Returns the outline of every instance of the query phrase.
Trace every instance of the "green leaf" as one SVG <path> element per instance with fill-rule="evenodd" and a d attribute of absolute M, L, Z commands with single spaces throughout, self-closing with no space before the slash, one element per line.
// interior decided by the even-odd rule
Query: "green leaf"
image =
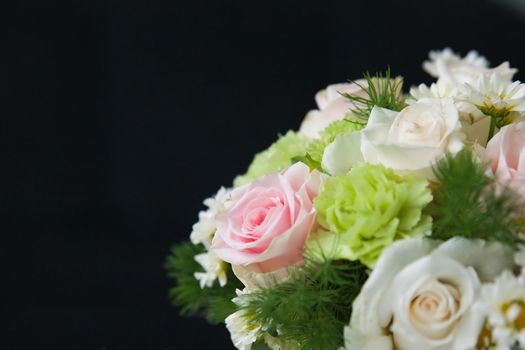
<path fill-rule="evenodd" d="M 309 166 L 310 170 L 312 170 L 316 169 L 323 172 L 322 167 L 322 166 L 320 162 L 312 158 L 309 153 L 307 153 L 303 156 L 296 156 L 291 159 L 292 163 L 293 164 L 299 162 L 301 162 Z"/>

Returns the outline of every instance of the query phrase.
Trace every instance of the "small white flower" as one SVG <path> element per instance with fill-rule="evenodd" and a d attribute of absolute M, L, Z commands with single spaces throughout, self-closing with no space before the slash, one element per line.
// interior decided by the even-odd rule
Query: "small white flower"
<path fill-rule="evenodd" d="M 245 314 L 245 310 L 240 310 L 227 317 L 225 321 L 227 329 L 230 333 L 232 342 L 237 349 L 242 350 L 251 350 L 252 344 L 256 342 L 258 334 L 261 328 L 260 326 L 252 325 L 248 320 Z"/>
<path fill-rule="evenodd" d="M 470 75 L 478 71 L 483 70 L 488 68 L 488 62 L 485 57 L 481 56 L 475 51 L 470 51 L 463 59 L 449 48 L 446 48 L 441 51 L 430 51 L 429 56 L 430 60 L 423 62 L 423 69 L 432 76 L 438 78 L 447 77 L 457 82 L 455 83 L 463 83 L 457 80 L 461 78 L 465 79 L 470 77 Z"/>
<path fill-rule="evenodd" d="M 459 112 L 461 121 L 470 124 L 472 124 L 486 117 L 482 112 L 478 110 L 476 106 L 469 102 L 458 99 L 460 93 L 458 87 L 452 87 L 441 80 L 439 80 L 435 83 L 431 83 L 430 87 L 424 84 L 421 84 L 417 87 L 411 88 L 410 93 L 411 97 L 407 99 L 407 104 L 415 104 L 420 100 L 429 98 L 434 99 L 439 99 L 450 98 L 454 99 L 454 103 Z"/>
<path fill-rule="evenodd" d="M 435 83 L 433 83 L 429 86 L 422 84 L 417 87 L 411 88 L 410 93 L 411 97 L 406 100 L 409 105 L 415 104 L 422 100 L 430 98 L 433 99 L 439 99 L 450 98 L 454 99 L 454 104 L 457 108 L 462 126 L 462 132 L 466 135 L 466 139 L 479 144 L 485 146 L 487 142 L 487 138 L 490 125 L 490 119 L 471 103 L 466 101 L 458 100 L 459 88 L 446 84 L 443 80 L 439 80 Z"/>
<path fill-rule="evenodd" d="M 199 214 L 199 221 L 193 225 L 191 235 L 190 233 L 190 238 L 193 244 L 203 244 L 207 247 L 209 247 L 213 236 L 216 230 L 214 216 L 207 211 L 200 211 Z"/>
<path fill-rule="evenodd" d="M 519 344 L 521 348 L 525 348 L 525 281 L 515 276 L 509 271 L 505 271 L 498 277 L 494 283 L 484 285 L 481 290 L 479 301 L 476 306 L 486 315 L 487 321 L 487 329 L 490 333 L 490 338 L 495 349 L 509 349 L 514 345 Z"/>
<path fill-rule="evenodd" d="M 414 104 L 419 100 L 423 98 L 429 98 L 438 99 L 450 97 L 455 97 L 456 89 L 449 86 L 441 81 L 437 81 L 439 82 L 433 83 L 429 86 L 421 84 L 417 87 L 412 87 L 410 90 L 410 94 L 412 98 L 407 99 L 407 104 Z"/>
<path fill-rule="evenodd" d="M 227 203 L 230 196 L 231 190 L 223 187 L 221 187 L 214 197 L 212 197 L 205 199 L 203 203 L 209 208 L 212 213 L 216 214 L 220 211 L 227 207 Z"/>
<path fill-rule="evenodd" d="M 429 55 L 430 60 L 424 62 L 423 66 L 424 70 L 434 77 L 439 79 L 442 83 L 451 87 L 456 87 L 462 84 L 474 82 L 480 74 L 494 72 L 498 72 L 505 80 L 510 81 L 517 70 L 510 67 L 508 62 L 505 62 L 493 69 L 489 68 L 489 63 L 484 57 L 479 55 L 476 51 L 471 51 L 463 58 L 453 52 L 449 47 L 441 51 L 431 51 Z"/>
<path fill-rule="evenodd" d="M 247 295 L 250 293 L 248 288 L 244 288 L 243 290 L 237 289 L 236 290 L 236 297 L 232 299 L 232 302 L 238 306 L 243 307 L 247 305 L 246 301 L 244 300 L 243 296 Z"/>
<path fill-rule="evenodd" d="M 251 350 L 252 344 L 256 342 L 260 331 L 262 327 L 252 322 L 244 309 L 241 309 L 232 314 L 225 319 L 226 326 L 231 335 L 231 339 L 235 347 L 240 350 Z M 245 288 L 243 291 L 238 290 L 236 291 L 237 297 L 231 300 L 237 305 L 242 307 L 244 304 L 242 296 L 249 293 Z"/>
<path fill-rule="evenodd" d="M 506 112 L 525 112 L 525 85 L 519 81 L 511 82 L 507 81 L 501 74 L 495 72 L 488 74 L 483 74 L 473 83 L 467 83 L 460 87 L 460 91 L 459 100 L 467 101 L 475 105 L 482 111 L 493 109 Z"/>
<path fill-rule="evenodd" d="M 215 218 L 218 213 L 227 207 L 231 189 L 228 189 L 221 187 L 215 196 L 207 199 L 203 202 L 208 208 L 207 210 L 199 212 L 199 221 L 193 225 L 191 235 L 190 233 L 190 238 L 193 244 L 203 244 L 207 249 L 211 244 L 211 242 L 216 231 L 217 230 L 215 222 Z"/>
<path fill-rule="evenodd" d="M 194 275 L 197 280 L 199 280 L 201 288 L 207 287 L 211 288 L 214 282 L 217 278 L 221 287 L 225 286 L 227 282 L 227 277 L 225 267 L 227 265 L 212 252 L 206 252 L 208 253 L 198 254 L 193 258 L 204 268 L 205 272 L 195 272 Z"/>

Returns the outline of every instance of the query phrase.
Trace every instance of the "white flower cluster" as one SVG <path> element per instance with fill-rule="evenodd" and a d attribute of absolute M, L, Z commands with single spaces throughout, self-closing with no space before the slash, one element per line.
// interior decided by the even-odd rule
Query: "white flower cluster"
<path fill-rule="evenodd" d="M 422 84 L 410 90 L 411 98 L 407 101 L 412 104 L 423 98 L 452 98 L 459 112 L 464 131 L 469 139 L 477 142 L 483 146 L 486 144 L 490 125 L 490 115 L 495 114 L 519 118 L 525 110 L 525 85 L 518 81 L 511 81 L 517 69 L 511 68 L 507 61 L 494 68 L 490 68 L 487 60 L 476 52 L 472 51 L 462 58 L 448 48 L 442 51 L 431 51 L 429 61 L 424 62 L 423 66 L 426 71 L 438 80 L 429 86 Z"/>
<path fill-rule="evenodd" d="M 190 239 L 193 244 L 202 244 L 206 248 L 207 252 L 195 256 L 195 260 L 202 266 L 205 272 L 195 272 L 194 276 L 200 283 L 201 288 L 212 287 L 215 281 L 219 281 L 220 286 L 224 286 L 227 282 L 226 267 L 227 265 L 220 259 L 213 252 L 209 250 L 213 237 L 217 229 L 216 224 L 216 216 L 222 210 L 227 207 L 231 190 L 221 187 L 215 196 L 207 199 L 203 203 L 209 208 L 205 211 L 199 212 L 199 221 L 193 225 L 193 229 L 190 235 Z"/>

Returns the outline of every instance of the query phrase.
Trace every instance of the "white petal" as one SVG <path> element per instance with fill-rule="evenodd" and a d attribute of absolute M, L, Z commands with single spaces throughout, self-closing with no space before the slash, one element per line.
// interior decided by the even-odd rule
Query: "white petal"
<path fill-rule="evenodd" d="M 488 134 L 490 126 L 490 121 L 491 121 L 490 117 L 485 117 L 480 120 L 474 123 L 470 123 L 466 121 L 462 122 L 462 130 L 465 134 L 467 139 L 476 143 L 482 146 L 486 146 L 487 142 Z"/>
<path fill-rule="evenodd" d="M 390 336 L 383 335 L 379 335 L 374 338 L 367 339 L 361 334 L 353 330 L 349 327 L 345 327 L 344 332 L 345 342 L 345 346 L 346 350 L 392 350 L 394 349 L 392 340 Z"/>
<path fill-rule="evenodd" d="M 322 160 L 322 166 L 324 170 L 333 175 L 347 173 L 351 168 L 355 164 L 363 161 L 360 144 L 361 142 L 361 134 L 358 132 L 353 132 L 344 134 L 337 137 L 334 142 L 327 146 L 325 149 Z"/>
<path fill-rule="evenodd" d="M 407 239 L 395 243 L 383 251 L 376 265 L 372 274 L 366 282 L 359 295 L 353 303 L 353 311 L 350 326 L 372 337 L 382 334 L 382 329 L 386 327 L 390 322 L 391 318 L 391 310 L 379 309 L 379 302 L 395 275 L 410 263 L 426 255 L 434 249 L 440 242 L 424 239 Z"/>
<path fill-rule="evenodd" d="M 450 257 L 460 262 L 466 266 L 470 266 L 474 268 L 483 282 L 493 281 L 498 276 L 506 269 L 512 269 L 514 256 L 512 249 L 498 242 L 488 242 L 481 240 L 471 240 L 460 237 L 454 237 L 444 243 L 436 249 L 436 252 Z M 487 257 L 490 257 L 490 263 L 487 263 Z"/>
<path fill-rule="evenodd" d="M 308 137 L 314 139 L 319 137 L 319 132 L 328 126 L 332 122 L 325 117 L 319 110 L 313 110 L 308 112 L 305 117 L 300 127 L 299 132 Z"/>
<path fill-rule="evenodd" d="M 405 267 L 394 279 L 382 302 L 383 308 L 392 305 L 394 313 L 393 323 L 391 329 L 394 335 L 394 340 L 400 349 L 422 349 L 449 348 L 453 344 L 455 333 L 454 328 L 457 322 L 463 322 L 462 316 L 474 302 L 480 283 L 475 271 L 469 267 L 465 267 L 457 261 L 449 257 L 441 255 L 435 251 L 430 255 L 426 256 Z M 424 332 L 418 329 L 410 318 L 409 312 L 413 298 L 420 286 L 426 279 L 445 280 L 456 287 L 460 296 L 459 309 L 452 313 L 449 318 L 426 328 Z M 476 341 L 480 329 L 476 329 L 474 334 L 469 334 L 469 339 Z"/>
<path fill-rule="evenodd" d="M 289 278 L 289 267 L 283 268 L 270 272 L 264 272 L 257 268 L 256 264 L 247 267 L 240 265 L 232 265 L 232 269 L 237 278 L 242 282 L 245 287 L 251 290 L 269 287 L 278 283 L 283 282 Z"/>
<path fill-rule="evenodd" d="M 396 117 L 398 112 L 375 106 L 371 112 L 368 120 L 367 127 L 372 127 L 376 125 L 383 125 L 390 126 Z"/>

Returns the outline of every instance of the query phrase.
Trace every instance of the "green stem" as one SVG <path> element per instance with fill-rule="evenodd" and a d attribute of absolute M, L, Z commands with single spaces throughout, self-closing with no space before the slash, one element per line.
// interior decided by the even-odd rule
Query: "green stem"
<path fill-rule="evenodd" d="M 492 116 L 490 116 L 491 119 L 489 131 L 487 142 L 490 141 L 490 140 L 494 135 L 496 124 L 496 118 Z"/>

